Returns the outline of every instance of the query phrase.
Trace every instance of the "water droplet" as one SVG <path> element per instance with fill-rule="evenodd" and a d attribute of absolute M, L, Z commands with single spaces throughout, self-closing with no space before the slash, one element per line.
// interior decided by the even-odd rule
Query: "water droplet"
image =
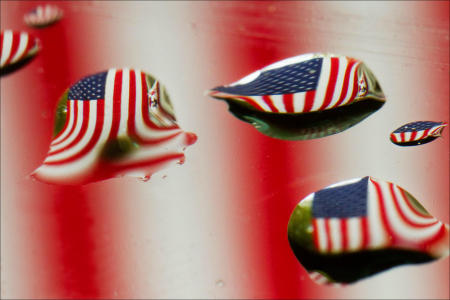
<path fill-rule="evenodd" d="M 385 101 L 384 95 L 376 79 L 368 68 L 362 62 L 357 69 L 369 80 L 360 83 L 359 93 L 354 95 L 351 101 L 345 101 L 328 108 L 325 102 L 316 107 L 309 107 L 306 100 L 295 100 L 284 107 L 284 112 L 276 107 L 274 95 L 286 95 L 303 91 L 316 90 L 320 71 L 317 61 L 319 57 L 326 59 L 331 57 L 327 54 L 317 54 L 313 57 L 306 55 L 296 59 L 289 65 L 284 65 L 283 67 L 258 70 L 260 75 L 255 77 L 251 74 L 238 81 L 240 85 L 228 85 L 217 87 L 211 90 L 210 96 L 228 103 L 230 112 L 239 119 L 251 124 L 256 130 L 270 137 L 287 140 L 303 140 L 320 138 L 341 132 L 357 124 L 381 108 Z M 260 95 L 267 95 L 267 105 L 259 105 L 255 99 Z M 237 100 L 242 94 L 245 89 L 246 101 Z M 301 103 L 301 108 L 296 108 L 296 103 Z"/>
<path fill-rule="evenodd" d="M 167 177 L 167 175 L 163 175 L 162 178 L 162 179 L 166 179 Z"/>
<path fill-rule="evenodd" d="M 225 282 L 222 280 L 217 280 L 215 283 L 216 286 L 220 287 L 224 287 L 225 286 Z"/>
<path fill-rule="evenodd" d="M 151 177 L 150 175 L 145 175 L 145 176 L 138 178 L 141 180 L 139 181 L 145 182 L 149 181 Z"/>
<path fill-rule="evenodd" d="M 178 165 L 183 165 L 185 162 L 185 157 L 184 156 L 180 158 L 177 162 Z"/>

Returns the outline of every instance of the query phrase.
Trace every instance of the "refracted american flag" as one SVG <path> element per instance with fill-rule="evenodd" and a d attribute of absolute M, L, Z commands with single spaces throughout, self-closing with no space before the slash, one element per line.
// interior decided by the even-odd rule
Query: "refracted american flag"
<path fill-rule="evenodd" d="M 305 113 L 326 110 L 349 104 L 362 99 L 372 92 L 369 83 L 377 81 L 361 61 L 349 57 L 326 54 L 305 54 L 280 61 L 255 72 L 230 85 L 216 87 L 209 92 L 210 96 L 217 98 L 244 102 L 260 111 L 275 113 Z M 385 100 L 382 92 L 377 90 L 371 97 L 381 101 Z"/>
<path fill-rule="evenodd" d="M 332 254 L 349 253 L 364 250 L 374 250 L 392 248 L 423 252 L 437 258 L 449 255 L 449 227 L 430 215 L 410 194 L 400 187 L 392 183 L 383 181 L 370 177 L 365 177 L 339 183 L 321 190 L 308 196 L 312 201 L 312 224 L 314 245 L 318 252 L 324 254 Z"/>
<path fill-rule="evenodd" d="M 59 8 L 53 5 L 45 4 L 47 5 L 40 5 L 35 8 L 26 14 L 24 16 L 24 21 L 28 26 L 35 27 L 44 27 L 52 24 L 60 20 L 63 16 L 63 11 Z"/>
<path fill-rule="evenodd" d="M 183 149 L 197 140 L 195 134 L 183 131 L 177 124 L 168 95 L 158 81 L 152 77 L 138 70 L 128 69 L 111 69 L 107 71 L 86 77 L 70 87 L 67 94 L 67 117 L 64 126 L 51 142 L 50 149 L 42 165 L 32 174 L 38 179 L 49 183 L 72 184 L 85 183 L 124 175 L 145 178 L 167 165 L 176 162 L 182 163 L 184 159 Z"/>
<path fill-rule="evenodd" d="M 34 55 L 38 52 L 40 48 L 38 39 L 26 32 L 20 31 L 2 30 L 0 40 L 0 68 L 2 69 L 22 61 Z"/>
<path fill-rule="evenodd" d="M 443 130 L 448 124 L 444 122 L 420 121 L 416 122 L 412 122 L 404 125 L 400 127 L 390 134 L 390 138 L 393 143 L 400 145 L 416 145 L 423 144 L 434 139 L 435 138 L 441 136 Z"/>

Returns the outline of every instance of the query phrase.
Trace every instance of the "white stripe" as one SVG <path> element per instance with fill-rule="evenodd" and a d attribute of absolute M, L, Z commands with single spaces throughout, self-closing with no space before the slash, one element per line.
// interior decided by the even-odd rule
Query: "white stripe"
<path fill-rule="evenodd" d="M 29 36 L 27 33 L 23 32 L 21 32 L 20 35 L 19 46 L 14 56 L 11 61 L 11 63 L 13 63 L 17 61 L 24 53 L 28 44 Z"/>
<path fill-rule="evenodd" d="M 9 30 L 5 30 L 3 35 L 2 48 L 0 60 L 0 67 L 3 67 L 5 64 L 10 55 L 11 51 L 13 36 L 13 32 Z"/>
<path fill-rule="evenodd" d="M 63 141 L 59 144 L 58 144 L 51 148 L 51 151 L 55 151 L 63 148 L 70 144 L 77 136 L 81 129 L 81 128 L 83 121 L 83 101 L 75 101 L 74 100 L 73 105 L 78 107 L 77 118 L 74 131 Z"/>
<path fill-rule="evenodd" d="M 384 246 L 388 243 L 388 237 L 387 233 L 384 228 L 380 211 L 381 209 L 378 202 L 378 196 L 373 183 L 374 179 L 369 178 L 368 191 L 368 218 L 369 246 L 371 249 L 376 248 L 380 248 Z"/>
<path fill-rule="evenodd" d="M 331 102 L 330 103 L 325 109 L 330 108 L 334 106 L 338 101 L 340 97 L 342 90 L 348 90 L 348 86 L 343 87 L 345 76 L 346 71 L 349 65 L 349 60 L 345 57 L 339 57 L 339 63 L 338 74 L 334 91 Z"/>
<path fill-rule="evenodd" d="M 65 131 L 57 138 L 53 140 L 51 144 L 55 144 L 64 139 L 69 133 L 73 126 L 74 122 L 74 111 L 73 107 L 74 105 L 74 101 L 70 100 L 67 100 L 67 108 L 69 111 L 68 119 L 65 121 L 69 123 L 68 124 Z M 54 150 L 54 147 L 50 147 L 50 150 Z"/>
<path fill-rule="evenodd" d="M 399 240 L 397 246 L 404 244 L 406 246 L 411 246 L 411 243 L 420 243 L 420 242 L 430 238 L 440 231 L 442 224 L 440 221 L 435 224 L 428 227 L 420 228 L 416 228 L 412 227 L 403 221 L 399 213 L 396 208 L 393 200 L 390 194 L 389 187 L 387 182 L 379 181 L 378 183 L 380 186 L 383 197 L 383 201 L 387 215 L 388 225 L 393 232 Z"/>
<path fill-rule="evenodd" d="M 448 125 L 444 124 L 443 125 L 439 125 L 435 126 L 430 129 L 430 134 L 431 136 L 435 136 L 436 137 L 441 136 L 441 133 L 443 129 L 444 128 Z"/>
<path fill-rule="evenodd" d="M 127 134 L 127 126 L 129 111 L 129 95 L 130 77 L 130 73 L 129 69 L 124 68 L 122 71 L 122 79 L 121 100 L 120 105 L 121 109 L 120 116 L 120 120 L 118 132 L 118 136 L 126 136 Z"/>
<path fill-rule="evenodd" d="M 298 113 L 303 112 L 304 109 L 306 92 L 300 92 L 302 93 L 297 93 L 293 94 L 293 98 L 294 112 Z"/>
<path fill-rule="evenodd" d="M 161 130 L 155 130 L 145 125 L 142 114 L 144 113 L 142 105 L 142 97 L 146 97 L 143 99 L 147 99 L 147 95 L 142 95 L 142 85 L 141 76 L 142 72 L 139 70 L 135 70 L 136 81 L 136 91 L 135 120 L 135 124 L 136 134 L 140 137 L 144 139 L 150 139 L 161 138 L 175 133 L 181 129 Z M 148 104 L 146 100 L 147 106 Z"/>
<path fill-rule="evenodd" d="M 357 72 L 357 70 L 360 64 L 360 62 L 356 63 L 355 63 L 352 68 L 350 74 L 348 86 L 348 90 L 346 95 L 340 106 L 344 105 L 354 100 L 353 98 L 352 100 L 353 89 L 354 91 L 355 77 L 355 72 Z M 356 80 L 358 80 L 358 79 L 356 75 Z M 356 84 L 356 88 L 358 88 L 357 86 Z M 358 95 L 354 96 L 357 97 L 357 96 Z"/>
<path fill-rule="evenodd" d="M 186 133 L 180 133 L 175 137 L 160 143 L 156 145 L 151 145 L 145 146 L 141 145 L 137 151 L 132 152 L 125 157 L 110 163 L 119 165 L 142 162 L 150 159 L 173 154 L 181 154 L 183 153 L 180 149 L 186 139 Z"/>
<path fill-rule="evenodd" d="M 342 251 L 343 247 L 342 242 L 341 223 L 340 219 L 336 218 L 330 218 L 329 220 L 329 224 L 331 243 L 331 252 L 338 253 Z"/>
<path fill-rule="evenodd" d="M 318 242 L 319 252 L 326 252 L 327 250 L 327 234 L 325 228 L 325 220 L 322 218 L 317 218 L 316 221 L 316 226 Z"/>
<path fill-rule="evenodd" d="M 89 142 L 93 136 L 97 121 L 97 101 L 93 100 L 91 101 L 87 101 L 89 105 L 89 116 L 88 120 L 84 120 L 84 122 L 88 122 L 88 126 L 86 131 L 80 140 L 76 144 L 62 152 L 56 154 L 49 157 L 45 162 L 52 162 L 60 160 L 67 159 L 75 155 L 83 150 Z M 78 101 L 82 103 L 86 101 Z"/>
<path fill-rule="evenodd" d="M 404 133 L 405 139 L 406 142 L 411 141 L 412 132 L 406 132 Z"/>
<path fill-rule="evenodd" d="M 424 217 L 411 210 L 409 206 L 407 205 L 406 201 L 410 201 L 406 199 L 405 199 L 401 193 L 398 186 L 394 185 L 394 192 L 397 197 L 401 211 L 406 215 L 407 219 L 416 224 L 430 224 L 436 221 L 436 219 L 431 217 Z"/>
<path fill-rule="evenodd" d="M 287 112 L 285 108 L 285 106 L 283 100 L 283 95 L 271 95 L 272 102 L 274 106 L 278 109 L 278 111 L 283 113 Z"/>
<path fill-rule="evenodd" d="M 265 102 L 262 98 L 262 96 L 249 96 L 247 97 L 252 99 L 262 107 L 264 111 L 269 112 L 271 112 L 272 111 L 268 105 Z"/>
<path fill-rule="evenodd" d="M 322 66 L 318 83 L 316 91 L 313 105 L 311 111 L 316 111 L 320 108 L 324 101 L 327 89 L 331 68 L 331 59 L 327 57 L 326 58 L 324 57 L 322 61 Z"/>
<path fill-rule="evenodd" d="M 357 217 L 352 217 L 347 219 L 347 233 L 348 247 L 348 251 L 356 251 L 361 249 L 362 247 L 363 238 L 362 223 L 362 219 Z"/>

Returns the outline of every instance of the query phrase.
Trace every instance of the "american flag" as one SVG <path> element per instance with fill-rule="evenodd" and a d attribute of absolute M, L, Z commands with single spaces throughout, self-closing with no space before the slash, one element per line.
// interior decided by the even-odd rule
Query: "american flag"
<path fill-rule="evenodd" d="M 275 113 L 305 113 L 330 109 L 349 104 L 364 98 L 369 92 L 368 81 L 374 81 L 375 79 L 362 62 L 352 58 L 327 54 L 305 54 L 280 61 L 255 72 L 230 85 L 217 87 L 208 92 L 210 96 L 221 99 L 227 99 L 245 102 L 260 111 Z M 381 101 L 385 100 L 381 92 L 371 96 Z"/>
<path fill-rule="evenodd" d="M 414 198 L 402 188 L 392 183 L 383 181 L 370 177 L 363 177 L 336 184 L 309 195 L 306 200 L 312 201 L 312 231 L 314 246 L 321 254 L 331 254 L 350 253 L 365 250 L 374 250 L 386 248 L 393 248 L 424 252 L 436 258 L 448 255 L 449 249 L 449 227 L 432 216 L 422 208 Z"/>
<path fill-rule="evenodd" d="M 67 117 L 64 127 L 52 140 L 49 151 L 42 165 L 31 175 L 38 179 L 49 183 L 72 184 L 85 183 L 125 175 L 145 178 L 170 163 L 184 161 L 183 151 L 185 147 L 194 143 L 196 139 L 195 134 L 182 131 L 177 124 L 168 96 L 163 87 L 152 77 L 138 70 L 128 69 L 111 69 L 105 72 L 86 77 L 69 88 L 67 96 Z M 125 140 L 131 141 L 132 150 L 119 157 L 108 158 L 103 155 L 106 148 L 111 142 Z"/>
<path fill-rule="evenodd" d="M 34 9 L 24 15 L 24 21 L 28 26 L 35 27 L 44 27 L 52 24 L 60 20 L 63 16 L 63 11 L 59 8 L 53 5 L 48 4 L 43 6 L 41 4 Z"/>
<path fill-rule="evenodd" d="M 12 65 L 21 61 L 34 55 L 39 51 L 40 47 L 38 39 L 34 37 L 30 34 L 22 31 L 2 30 L 0 40 L 1 40 L 0 49 L 0 68 L 2 69 Z"/>
<path fill-rule="evenodd" d="M 400 145 L 405 144 L 416 145 L 424 143 L 428 141 L 437 137 L 441 136 L 443 129 L 448 125 L 444 122 L 420 121 L 408 123 L 402 126 L 391 133 L 390 138 L 393 143 Z"/>

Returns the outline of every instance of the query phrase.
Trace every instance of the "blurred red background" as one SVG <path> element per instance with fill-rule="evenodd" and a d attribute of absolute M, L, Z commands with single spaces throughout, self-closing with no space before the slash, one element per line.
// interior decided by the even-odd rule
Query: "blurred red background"
<path fill-rule="evenodd" d="M 368 175 L 394 182 L 409 191 L 438 219 L 449 223 L 449 130 L 435 142 L 419 147 L 400 148 L 389 142 L 389 133 L 405 123 L 418 120 L 449 121 L 449 2 L 231 2 L 69 2 L 52 2 L 64 10 L 64 19 L 45 29 L 28 29 L 23 22 L 23 15 L 42 1 L 1 1 L 1 29 L 28 30 L 42 41 L 42 50 L 28 66 L 1 78 L 1 294 L 3 298 L 374 298 L 449 298 L 449 258 L 425 265 L 402 266 L 344 288 L 323 287 L 312 282 L 289 248 L 286 230 L 289 217 L 296 204 L 308 194 L 338 181 Z M 82 77 L 111 67 L 135 67 L 156 75 L 169 90 L 181 127 L 198 135 L 198 142 L 186 150 L 186 164 L 161 171 L 146 183 L 130 179 L 117 179 L 76 187 L 53 186 L 33 181 L 27 177 L 44 159 L 51 137 L 55 105 L 62 91 Z M 268 138 L 229 114 L 225 104 L 204 96 L 204 91 L 215 86 L 232 82 L 257 69 L 286 57 L 315 51 L 341 54 L 364 60 L 376 75 L 387 97 L 387 104 L 370 118 L 342 133 L 315 140 L 291 142 Z"/>

